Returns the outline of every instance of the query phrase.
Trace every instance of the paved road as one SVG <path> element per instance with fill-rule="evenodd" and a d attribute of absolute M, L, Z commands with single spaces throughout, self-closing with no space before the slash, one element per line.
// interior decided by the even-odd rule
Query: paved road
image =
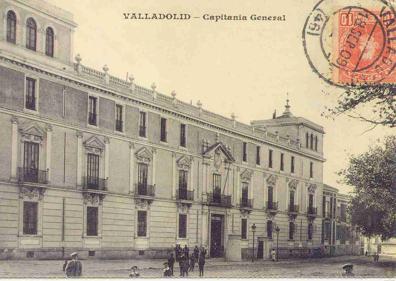
<path fill-rule="evenodd" d="M 354 264 L 354 272 L 356 277 L 396 277 L 396 259 L 388 257 L 381 257 L 379 263 L 373 263 L 372 258 L 362 257 L 336 257 L 332 258 L 281 261 L 277 263 L 266 261 L 254 262 L 228 263 L 221 260 L 208 260 L 205 272 L 205 277 L 254 277 L 258 278 L 267 277 L 298 277 L 302 278 L 307 277 L 341 277 L 343 263 L 350 262 Z M 83 277 L 113 277 L 124 278 L 128 276 L 130 266 L 135 264 L 139 266 L 142 277 L 161 277 L 162 260 L 85 260 L 83 263 Z M 24 261 L 0 261 L 0 277 L 63 277 L 62 267 L 63 261 L 48 261 L 26 260 Z M 197 268 L 196 271 L 191 273 L 189 277 L 198 277 Z M 175 273 L 179 272 L 176 264 Z"/>

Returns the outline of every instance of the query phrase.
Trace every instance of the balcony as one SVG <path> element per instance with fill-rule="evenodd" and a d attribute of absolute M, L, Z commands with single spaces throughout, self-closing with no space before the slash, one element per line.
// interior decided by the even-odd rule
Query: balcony
<path fill-rule="evenodd" d="M 313 218 L 317 216 L 317 208 L 315 207 L 309 206 L 307 209 L 307 215 L 308 217 L 312 217 Z"/>
<path fill-rule="evenodd" d="M 231 200 L 231 196 L 218 193 L 208 193 L 207 196 L 207 204 L 212 206 L 216 206 L 228 208 L 232 207 Z"/>
<path fill-rule="evenodd" d="M 299 206 L 297 205 L 289 205 L 289 206 L 288 210 L 289 214 L 297 214 L 299 210 Z"/>
<path fill-rule="evenodd" d="M 141 184 L 135 184 L 135 197 L 154 197 L 155 195 L 155 185 Z"/>
<path fill-rule="evenodd" d="M 95 113 L 89 112 L 88 121 L 89 124 L 92 125 L 96 126 L 97 124 L 97 114 Z"/>
<path fill-rule="evenodd" d="M 278 202 L 268 201 L 266 203 L 266 208 L 267 212 L 274 214 L 277 213 L 278 209 Z"/>
<path fill-rule="evenodd" d="M 178 189 L 177 191 L 176 198 L 177 200 L 186 201 L 193 201 L 194 199 L 194 191 L 189 190 L 185 189 Z"/>
<path fill-rule="evenodd" d="M 83 190 L 94 190 L 105 191 L 107 188 L 107 179 L 103 179 L 98 177 L 88 176 L 87 176 L 83 178 Z"/>
<path fill-rule="evenodd" d="M 242 198 L 240 199 L 240 203 L 239 207 L 242 209 L 252 209 L 253 207 L 253 199 Z"/>
<path fill-rule="evenodd" d="M 24 183 L 28 183 L 47 184 L 48 182 L 48 170 L 41 170 L 28 168 L 20 167 L 18 169 L 18 183 L 22 184 Z"/>

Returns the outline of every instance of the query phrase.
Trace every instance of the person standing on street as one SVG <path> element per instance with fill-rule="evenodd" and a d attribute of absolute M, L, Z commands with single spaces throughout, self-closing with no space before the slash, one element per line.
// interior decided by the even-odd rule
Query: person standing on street
<path fill-rule="evenodd" d="M 276 253 L 275 249 L 272 249 L 271 252 L 271 257 L 273 262 L 277 261 L 276 260 Z"/>
<path fill-rule="evenodd" d="M 204 272 L 205 258 L 206 252 L 203 248 L 203 251 L 202 249 L 199 255 L 198 261 L 199 271 L 199 276 L 202 277 L 204 276 Z"/>
<path fill-rule="evenodd" d="M 65 270 L 66 276 L 70 278 L 76 277 L 80 277 L 82 274 L 82 265 L 80 261 L 78 260 L 78 256 L 77 252 L 73 252 L 71 255 L 72 259 L 67 264 Z"/>
<path fill-rule="evenodd" d="M 174 274 L 174 267 L 175 259 L 173 253 L 171 253 L 168 259 L 168 264 L 171 272 L 171 276 L 175 275 Z"/>
<path fill-rule="evenodd" d="M 184 253 L 186 259 L 188 260 L 189 258 L 189 248 L 187 246 L 186 244 L 183 250 L 183 254 Z"/>

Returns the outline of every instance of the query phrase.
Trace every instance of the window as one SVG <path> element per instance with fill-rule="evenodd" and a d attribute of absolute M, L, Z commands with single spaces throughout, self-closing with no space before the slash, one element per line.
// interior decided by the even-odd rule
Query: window
<path fill-rule="evenodd" d="M 89 110 L 88 123 L 91 125 L 97 126 L 97 98 L 92 96 L 89 96 Z"/>
<path fill-rule="evenodd" d="M 313 134 L 311 134 L 310 137 L 310 149 L 313 149 Z"/>
<path fill-rule="evenodd" d="M 331 227 L 330 222 L 327 222 L 327 220 L 324 224 L 324 230 L 325 236 L 325 240 L 330 240 L 331 232 Z"/>
<path fill-rule="evenodd" d="M 87 236 L 97 236 L 98 234 L 98 207 L 87 207 Z"/>
<path fill-rule="evenodd" d="M 24 181 L 31 182 L 38 182 L 39 178 L 39 145 L 38 143 L 30 142 L 24 142 L 24 150 L 23 177 Z"/>
<path fill-rule="evenodd" d="M 161 118 L 160 125 L 161 129 L 160 136 L 160 140 L 163 142 L 167 142 L 167 130 L 166 132 L 167 119 L 163 118 Z"/>
<path fill-rule="evenodd" d="M 313 162 L 310 162 L 310 178 L 313 178 Z"/>
<path fill-rule="evenodd" d="M 87 186 L 88 188 L 97 189 L 99 188 L 99 155 L 94 154 L 92 153 L 88 153 L 87 156 Z"/>
<path fill-rule="evenodd" d="M 272 221 L 270 220 L 268 220 L 267 223 L 267 237 L 268 239 L 272 239 L 273 225 Z"/>
<path fill-rule="evenodd" d="M 315 151 L 318 151 L 318 138 L 319 137 L 315 136 Z"/>
<path fill-rule="evenodd" d="M 187 238 L 187 215 L 185 214 L 179 214 L 179 230 L 178 237 L 181 238 Z"/>
<path fill-rule="evenodd" d="M 27 201 L 23 202 L 23 234 L 32 235 L 37 235 L 38 209 L 38 203 L 36 202 L 25 202 Z"/>
<path fill-rule="evenodd" d="M 138 237 L 146 237 L 147 235 L 147 212 L 145 211 L 138 211 L 138 234 L 137 232 Z"/>
<path fill-rule="evenodd" d="M 295 196 L 295 192 L 294 190 L 290 190 L 289 195 L 289 206 L 291 211 L 294 211 L 294 206 Z"/>
<path fill-rule="evenodd" d="M 243 182 L 242 185 L 242 204 L 246 205 L 248 202 L 249 186 L 247 182 Z"/>
<path fill-rule="evenodd" d="M 7 16 L 7 41 L 11 43 L 16 43 L 16 20 L 17 22 L 16 14 L 12 11 L 8 11 Z"/>
<path fill-rule="evenodd" d="M 185 147 L 186 147 L 186 125 L 184 124 L 180 124 L 180 146 Z"/>
<path fill-rule="evenodd" d="M 31 18 L 29 18 L 26 23 L 26 48 L 30 49 L 31 50 L 36 51 L 37 35 L 37 26 L 35 21 Z"/>
<path fill-rule="evenodd" d="M 313 208 L 313 205 L 314 201 L 313 203 L 314 198 L 313 194 L 309 194 L 308 201 L 308 205 L 310 209 Z"/>
<path fill-rule="evenodd" d="M 271 205 L 271 206 L 268 207 L 271 207 L 272 206 L 273 201 L 273 188 L 274 187 L 270 186 L 268 188 L 268 195 L 267 193 L 268 197 L 268 204 Z"/>
<path fill-rule="evenodd" d="M 295 171 L 295 157 L 293 156 L 291 156 L 291 166 L 290 170 L 291 168 L 291 173 L 294 173 Z"/>
<path fill-rule="evenodd" d="M 306 148 L 309 148 L 309 134 L 310 133 L 306 132 Z"/>
<path fill-rule="evenodd" d="M 25 108 L 31 110 L 36 110 L 36 80 L 32 78 L 28 78 L 27 76 L 26 81 L 26 87 L 25 104 Z"/>
<path fill-rule="evenodd" d="M 261 164 L 260 153 L 260 146 L 257 146 L 256 149 L 256 165 L 260 165 Z"/>
<path fill-rule="evenodd" d="M 146 112 L 142 112 L 141 110 L 139 117 L 140 117 L 139 120 L 139 136 L 142 137 L 146 137 Z"/>
<path fill-rule="evenodd" d="M 314 224 L 310 223 L 308 225 L 308 240 L 312 240 L 313 234 L 313 225 Z"/>
<path fill-rule="evenodd" d="M 282 152 L 280 155 L 280 170 L 283 171 L 284 171 L 284 155 Z"/>
<path fill-rule="evenodd" d="M 46 30 L 46 47 L 45 52 L 47 56 L 53 57 L 54 55 L 54 32 L 52 28 L 50 27 L 49 26 Z"/>
<path fill-rule="evenodd" d="M 294 240 L 295 226 L 294 222 L 289 222 L 289 240 Z"/>
<path fill-rule="evenodd" d="M 219 174 L 213 174 L 213 201 L 217 203 L 221 203 L 221 175 Z"/>
<path fill-rule="evenodd" d="M 179 189 L 182 190 L 187 190 L 188 175 L 188 171 L 184 170 L 180 170 L 179 173 Z"/>
<path fill-rule="evenodd" d="M 116 131 L 122 132 L 123 130 L 123 106 L 118 104 L 116 106 Z"/>
<path fill-rule="evenodd" d="M 247 143 L 245 142 L 243 142 L 243 153 L 242 158 L 244 159 L 242 159 L 245 163 L 247 160 Z"/>
<path fill-rule="evenodd" d="M 141 195 L 146 195 L 147 193 L 147 187 L 148 169 L 148 165 L 144 163 L 138 163 L 138 194 Z"/>
<path fill-rule="evenodd" d="M 269 153 L 269 168 L 272 168 L 273 166 L 273 152 L 270 148 Z"/>
<path fill-rule="evenodd" d="M 247 239 L 247 219 L 242 219 L 241 222 L 241 239 Z"/>

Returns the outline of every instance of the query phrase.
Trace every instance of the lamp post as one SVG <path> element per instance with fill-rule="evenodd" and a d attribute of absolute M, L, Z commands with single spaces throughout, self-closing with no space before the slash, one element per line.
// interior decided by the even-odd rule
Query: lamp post
<path fill-rule="evenodd" d="M 280 229 L 277 225 L 276 228 L 276 230 L 275 228 L 277 238 L 276 249 L 276 261 L 278 261 L 278 247 L 279 235 Z"/>
<path fill-rule="evenodd" d="M 256 226 L 253 222 L 252 228 L 251 226 L 252 230 L 253 236 L 253 249 L 252 258 L 252 262 L 254 262 L 255 252 L 255 236 Z"/>

